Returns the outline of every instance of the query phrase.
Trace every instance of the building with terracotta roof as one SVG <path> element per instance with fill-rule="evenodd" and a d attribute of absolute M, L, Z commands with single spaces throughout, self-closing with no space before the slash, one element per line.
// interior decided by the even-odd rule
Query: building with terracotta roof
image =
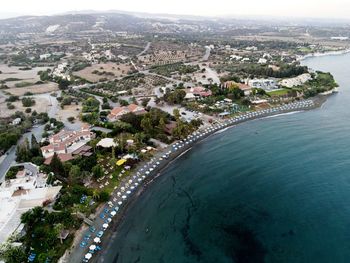
<path fill-rule="evenodd" d="M 238 83 L 234 81 L 228 81 L 224 82 L 224 88 L 230 88 L 235 86 L 243 91 L 246 96 L 249 96 L 250 95 L 252 91 L 252 87 L 249 86 L 249 85 L 241 83 Z"/>
<path fill-rule="evenodd" d="M 72 131 L 62 130 L 56 134 L 49 137 L 50 144 L 46 146 L 41 147 L 42 154 L 46 159 L 53 156 L 55 152 L 57 155 L 66 154 L 70 154 L 90 141 L 95 135 L 89 130 L 88 126 L 83 125 L 80 131 Z"/>
<path fill-rule="evenodd" d="M 203 87 L 197 86 L 199 87 L 194 87 L 189 90 L 196 96 L 205 97 L 211 96 L 212 95 L 212 91 Z"/>
<path fill-rule="evenodd" d="M 137 115 L 143 114 L 146 113 L 145 109 L 141 106 L 135 104 L 131 104 L 127 106 L 117 107 L 113 108 L 110 113 L 107 117 L 109 121 L 114 121 L 118 120 L 124 115 L 128 113 L 133 113 Z"/>

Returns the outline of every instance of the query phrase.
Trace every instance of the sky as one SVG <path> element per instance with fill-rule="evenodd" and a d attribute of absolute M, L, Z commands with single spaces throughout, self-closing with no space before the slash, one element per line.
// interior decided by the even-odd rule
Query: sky
<path fill-rule="evenodd" d="M 295 17 L 310 18 L 321 18 L 348 19 L 350 12 L 350 0 L 122 0 L 61 0 L 57 1 L 43 0 L 1 0 L 0 16 L 37 15 L 49 15 L 72 11 L 91 10 L 101 11 L 112 10 L 134 11 L 138 12 L 157 13 L 178 14 L 208 16 L 225 16 L 230 15 L 253 16 Z"/>

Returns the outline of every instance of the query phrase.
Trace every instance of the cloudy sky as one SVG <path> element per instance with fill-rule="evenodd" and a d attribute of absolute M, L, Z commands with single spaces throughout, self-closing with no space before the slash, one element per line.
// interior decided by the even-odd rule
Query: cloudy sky
<path fill-rule="evenodd" d="M 181 14 L 211 16 L 234 15 L 241 15 L 291 17 L 333 18 L 349 18 L 350 10 L 350 0 L 122 0 L 60 0 L 56 1 L 44 0 L 2 0 L 0 14 L 9 16 L 18 15 L 36 15 L 55 14 L 69 11 L 92 10 L 102 11 L 105 10 L 119 10 L 155 13 Z"/>

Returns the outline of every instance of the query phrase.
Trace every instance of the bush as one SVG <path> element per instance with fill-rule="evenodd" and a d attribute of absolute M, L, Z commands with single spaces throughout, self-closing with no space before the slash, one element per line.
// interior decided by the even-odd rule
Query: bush
<path fill-rule="evenodd" d="M 22 103 L 24 107 L 30 107 L 34 105 L 35 105 L 35 100 L 28 97 L 24 97 L 23 99 L 22 97 Z"/>
<path fill-rule="evenodd" d="M 26 108 L 25 111 L 26 113 L 30 113 L 31 112 L 31 108 Z"/>
<path fill-rule="evenodd" d="M 11 110 L 16 108 L 15 107 L 12 103 L 8 102 L 7 104 L 7 108 Z"/>
<path fill-rule="evenodd" d="M 11 95 L 10 97 L 5 100 L 8 102 L 14 102 L 19 100 L 19 97 L 17 96 Z"/>

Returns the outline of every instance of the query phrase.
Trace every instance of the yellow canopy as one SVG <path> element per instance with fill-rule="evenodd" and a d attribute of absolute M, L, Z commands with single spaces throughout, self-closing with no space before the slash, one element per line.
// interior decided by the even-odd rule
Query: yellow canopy
<path fill-rule="evenodd" d="M 125 159 L 121 159 L 119 160 L 115 163 L 119 166 L 123 165 L 127 160 Z"/>

